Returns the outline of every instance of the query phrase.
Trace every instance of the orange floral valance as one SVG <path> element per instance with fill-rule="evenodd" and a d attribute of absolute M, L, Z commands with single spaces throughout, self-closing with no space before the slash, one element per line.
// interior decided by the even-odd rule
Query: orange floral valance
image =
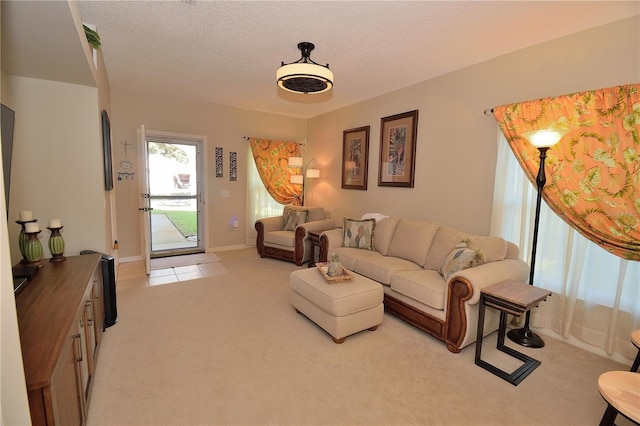
<path fill-rule="evenodd" d="M 494 108 L 494 114 L 509 144 L 530 181 L 534 184 L 539 166 L 539 151 L 521 135 L 526 132 L 544 128 L 564 129 L 568 131 L 561 141 L 548 151 L 545 169 L 548 180 L 543 190 L 543 198 L 556 213 L 588 239 L 598 244 L 609 252 L 626 259 L 640 261 L 640 84 L 626 85 L 507 105 Z"/>
<path fill-rule="evenodd" d="M 290 181 L 291 172 L 288 166 L 288 158 L 292 156 L 300 156 L 300 147 L 297 143 L 255 138 L 251 137 L 250 144 L 254 160 L 260 177 L 265 187 L 271 196 L 278 202 L 284 205 L 301 205 L 301 185 L 292 184 Z"/>

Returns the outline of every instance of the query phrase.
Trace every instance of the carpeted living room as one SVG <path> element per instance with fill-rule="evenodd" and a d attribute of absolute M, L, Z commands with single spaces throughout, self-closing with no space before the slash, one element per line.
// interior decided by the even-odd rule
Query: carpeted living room
<path fill-rule="evenodd" d="M 118 323 L 104 333 L 88 419 L 90 425 L 302 424 L 333 425 L 343 424 L 488 425 L 590 425 L 598 422 L 606 406 L 596 387 L 598 376 L 608 370 L 628 370 L 627 366 L 545 335 L 545 349 L 522 349 L 543 363 L 517 387 L 474 365 L 474 344 L 453 355 L 444 343 L 387 313 L 376 331 L 361 331 L 337 346 L 325 331 L 295 311 L 290 302 L 289 274 L 303 268 L 282 260 L 260 258 L 254 248 L 216 253 L 225 272 L 207 278 L 149 286 L 141 264 L 121 264 L 118 288 Z M 485 358 L 508 370 L 515 360 L 497 354 L 494 333 L 485 340 Z M 621 415 L 616 424 L 630 424 Z"/>

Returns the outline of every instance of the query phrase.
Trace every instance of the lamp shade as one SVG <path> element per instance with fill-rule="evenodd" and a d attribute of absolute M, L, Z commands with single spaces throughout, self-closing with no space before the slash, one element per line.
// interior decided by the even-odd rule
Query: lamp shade
<path fill-rule="evenodd" d="M 301 42 L 297 45 L 301 52 L 302 56 L 298 61 L 288 64 L 282 63 L 276 74 L 278 87 L 293 93 L 313 94 L 326 92 L 332 89 L 334 77 L 333 72 L 329 69 L 329 65 L 321 65 L 310 59 L 310 53 L 315 47 L 313 43 L 307 42 Z"/>
<path fill-rule="evenodd" d="M 291 175 L 290 178 L 290 182 L 294 184 L 303 184 L 303 175 Z"/>
<path fill-rule="evenodd" d="M 318 169 L 314 169 L 308 168 L 306 171 L 306 177 L 309 178 L 319 178 L 320 176 L 320 170 Z"/>
<path fill-rule="evenodd" d="M 541 129 L 523 133 L 523 135 L 531 144 L 537 148 L 548 148 L 558 143 L 567 132 L 566 130 L 550 129 Z"/>
<path fill-rule="evenodd" d="M 288 166 L 291 167 L 302 167 L 303 165 L 303 158 L 301 157 L 288 157 Z"/>
<path fill-rule="evenodd" d="M 277 71 L 277 78 L 278 86 L 287 91 L 295 93 L 322 93 L 331 90 L 333 83 L 333 73 L 330 69 L 318 64 L 308 63 L 294 63 L 281 66 Z"/>

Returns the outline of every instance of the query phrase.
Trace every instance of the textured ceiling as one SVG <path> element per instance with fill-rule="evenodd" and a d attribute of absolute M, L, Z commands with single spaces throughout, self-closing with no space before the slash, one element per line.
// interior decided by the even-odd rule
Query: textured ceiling
<path fill-rule="evenodd" d="M 588 1 L 584 2 L 522 1 L 505 2 L 491 1 L 285 1 L 78 1 L 82 21 L 95 25 L 101 37 L 103 53 L 111 87 L 128 89 L 304 118 L 312 117 L 558 37 L 639 14 L 640 2 Z M 299 41 L 309 41 L 317 45 L 310 58 L 321 64 L 328 63 L 335 75 L 334 90 L 318 95 L 300 95 L 287 93 L 276 87 L 275 74 L 282 61 L 291 62 L 301 58 L 297 45 Z"/>

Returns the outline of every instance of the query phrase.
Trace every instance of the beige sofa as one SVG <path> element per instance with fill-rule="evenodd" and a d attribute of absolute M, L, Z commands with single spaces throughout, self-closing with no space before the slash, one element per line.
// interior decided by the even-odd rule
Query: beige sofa
<path fill-rule="evenodd" d="M 255 223 L 255 228 L 257 232 L 256 246 L 258 253 L 262 258 L 271 257 L 295 262 L 299 266 L 310 259 L 311 244 L 308 238 L 308 231 L 319 231 L 335 228 L 335 222 L 330 217 L 330 213 L 319 207 L 284 206 L 283 215 L 259 219 Z"/>
<path fill-rule="evenodd" d="M 329 256 L 335 252 L 345 268 L 383 284 L 385 310 L 441 340 L 446 343 L 449 351 L 456 353 L 476 340 L 478 319 L 478 305 L 481 289 L 492 284 L 508 279 L 527 282 L 529 269 L 527 264 L 518 259 L 519 250 L 517 246 L 500 238 L 472 236 L 438 223 L 409 220 L 390 217 L 377 221 L 354 221 L 345 219 L 344 230 L 340 228 L 323 232 L 321 236 L 322 253 Z M 498 329 L 499 314 L 492 309 L 487 309 L 485 320 L 484 336 Z M 370 231 L 372 244 L 367 246 L 367 235 Z M 345 244 L 345 229 L 351 232 Z"/>

